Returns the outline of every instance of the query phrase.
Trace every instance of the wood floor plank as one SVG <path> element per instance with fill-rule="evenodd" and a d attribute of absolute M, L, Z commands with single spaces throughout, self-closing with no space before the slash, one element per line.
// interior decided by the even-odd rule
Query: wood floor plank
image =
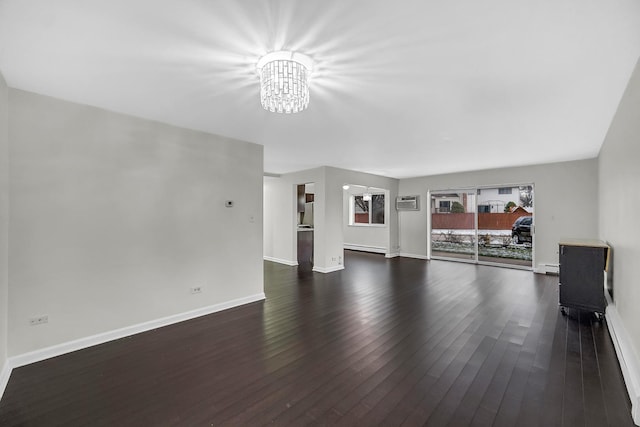
<path fill-rule="evenodd" d="M 560 363 L 553 361 L 554 351 L 554 338 L 559 319 L 564 320 L 560 316 L 560 311 L 557 305 L 558 297 L 558 290 L 554 287 L 546 287 L 544 294 L 540 303 L 541 309 L 544 313 L 539 339 L 535 351 L 535 357 L 527 381 L 516 425 L 523 427 L 545 425 L 543 421 L 543 415 L 551 409 L 549 402 L 545 402 L 547 395 L 551 395 L 552 386 L 555 382 L 561 401 L 561 394 L 564 381 L 564 373 L 557 379 L 558 375 L 552 375 L 553 366 L 564 366 L 564 357 Z M 561 414 L 561 405 L 555 405 L 559 409 L 557 414 Z M 565 337 L 564 333 L 557 333 L 558 336 Z M 562 352 L 557 351 L 557 346 L 555 352 L 562 356 Z M 562 340 L 563 349 L 566 341 Z"/>
<path fill-rule="evenodd" d="M 607 413 L 604 401 L 603 391 L 595 346 L 594 346 L 592 330 L 595 319 L 592 313 L 581 313 L 580 317 L 579 328 L 581 346 L 582 362 L 582 377 L 585 413 L 585 425 L 594 427 L 607 425 Z"/>
<path fill-rule="evenodd" d="M 327 419 L 339 418 L 344 414 L 345 408 L 337 407 L 346 396 L 352 396 L 352 392 L 366 380 L 366 376 L 354 380 L 343 381 L 340 388 L 332 388 L 323 394 L 323 399 L 312 407 L 305 415 L 308 418 L 315 420 L 326 414 Z M 427 349 L 428 351 L 424 356 L 423 362 L 428 363 L 447 349 L 450 343 L 447 339 L 452 339 L 457 336 L 458 331 L 464 330 L 470 322 L 470 319 L 463 318 L 453 322 L 444 322 L 438 321 L 424 333 L 428 345 Z M 348 399 L 348 404 L 352 404 L 354 399 Z"/>
<path fill-rule="evenodd" d="M 574 425 L 585 425 L 584 386 L 582 380 L 582 349 L 579 332 L 580 310 L 572 310 L 569 315 L 567 341 L 567 347 L 565 365 L 565 381 L 563 395 L 563 416 L 562 414 L 563 425 L 571 426 Z"/>
<path fill-rule="evenodd" d="M 595 323 L 592 330 L 600 374 L 607 417 L 609 426 L 632 426 L 633 424 L 626 415 L 631 411 L 631 403 L 628 395 L 624 387 L 617 386 L 620 382 L 624 383 L 618 362 L 617 361 L 613 344 L 606 325 L 604 324 Z"/>
<path fill-rule="evenodd" d="M 0 426 L 117 426 L 356 425 L 371 426 L 426 425 L 430 426 L 503 425 L 535 426 L 568 425 L 632 426 L 629 402 L 606 324 L 577 311 L 564 318 L 557 307 L 557 277 L 533 274 L 526 271 L 450 262 L 401 258 L 387 259 L 380 255 L 345 251 L 345 270 L 327 275 L 265 261 L 265 301 L 250 304 L 107 343 L 15 369 L 0 404 Z"/>
<path fill-rule="evenodd" d="M 527 385 L 532 374 L 536 355 L 539 348 L 540 340 L 543 329 L 544 320 L 548 303 L 548 299 L 546 304 L 538 303 L 533 305 L 531 300 L 526 307 L 522 307 L 515 312 L 521 313 L 519 324 L 526 332 L 524 340 L 513 371 L 494 421 L 494 426 L 508 426 L 517 425 L 517 421 L 524 401 L 524 397 L 527 391 Z"/>
<path fill-rule="evenodd" d="M 479 406 L 476 411 L 472 420 L 472 424 L 479 425 L 492 425 L 500 407 L 506 389 L 519 355 L 520 345 L 516 343 L 507 340 L 507 347 L 498 366 L 498 367 L 491 379 Z"/>

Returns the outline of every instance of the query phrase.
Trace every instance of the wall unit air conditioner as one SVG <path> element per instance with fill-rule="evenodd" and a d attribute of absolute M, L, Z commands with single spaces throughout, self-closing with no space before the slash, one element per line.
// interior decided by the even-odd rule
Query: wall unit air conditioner
<path fill-rule="evenodd" d="M 410 210 L 415 211 L 419 210 L 419 196 L 416 195 L 412 196 L 398 196 L 396 199 L 396 209 L 399 211 L 406 210 Z"/>

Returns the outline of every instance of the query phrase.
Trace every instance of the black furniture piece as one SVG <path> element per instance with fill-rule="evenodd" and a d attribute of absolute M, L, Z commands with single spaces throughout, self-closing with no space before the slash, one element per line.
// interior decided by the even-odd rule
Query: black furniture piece
<path fill-rule="evenodd" d="M 566 308 L 572 308 L 594 312 L 599 319 L 604 314 L 606 307 L 604 271 L 608 270 L 610 248 L 605 242 L 598 240 L 587 240 L 567 239 L 559 243 L 560 260 L 559 297 L 559 303 L 562 313 L 566 313 Z"/>

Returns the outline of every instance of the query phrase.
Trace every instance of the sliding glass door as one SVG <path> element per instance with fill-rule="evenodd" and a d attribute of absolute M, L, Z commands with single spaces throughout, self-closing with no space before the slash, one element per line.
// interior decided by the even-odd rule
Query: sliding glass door
<path fill-rule="evenodd" d="M 478 188 L 478 195 L 478 260 L 482 262 L 505 264 L 517 266 L 532 267 L 533 241 L 533 185 L 511 185 L 509 186 Z"/>
<path fill-rule="evenodd" d="M 462 260 L 476 261 L 477 245 L 476 220 L 476 191 L 461 190 L 457 191 L 431 192 L 431 251 L 432 257 L 451 258 Z"/>
<path fill-rule="evenodd" d="M 437 259 L 461 260 L 486 264 L 497 264 L 528 268 L 532 268 L 534 232 L 534 220 L 533 215 L 534 199 L 533 185 L 504 185 L 506 186 L 484 187 L 474 189 L 439 191 L 431 192 L 431 230 L 430 237 L 431 257 Z"/>

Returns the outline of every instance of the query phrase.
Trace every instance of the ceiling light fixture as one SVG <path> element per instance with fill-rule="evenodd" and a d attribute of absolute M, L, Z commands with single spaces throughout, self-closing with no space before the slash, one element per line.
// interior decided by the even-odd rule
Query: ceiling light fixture
<path fill-rule="evenodd" d="M 261 103 L 264 109 L 272 112 L 285 113 L 296 113 L 305 110 L 309 103 L 309 80 L 312 69 L 312 60 L 307 56 L 299 53 L 287 51 L 276 51 L 261 57 L 257 64 L 261 87 Z"/>

